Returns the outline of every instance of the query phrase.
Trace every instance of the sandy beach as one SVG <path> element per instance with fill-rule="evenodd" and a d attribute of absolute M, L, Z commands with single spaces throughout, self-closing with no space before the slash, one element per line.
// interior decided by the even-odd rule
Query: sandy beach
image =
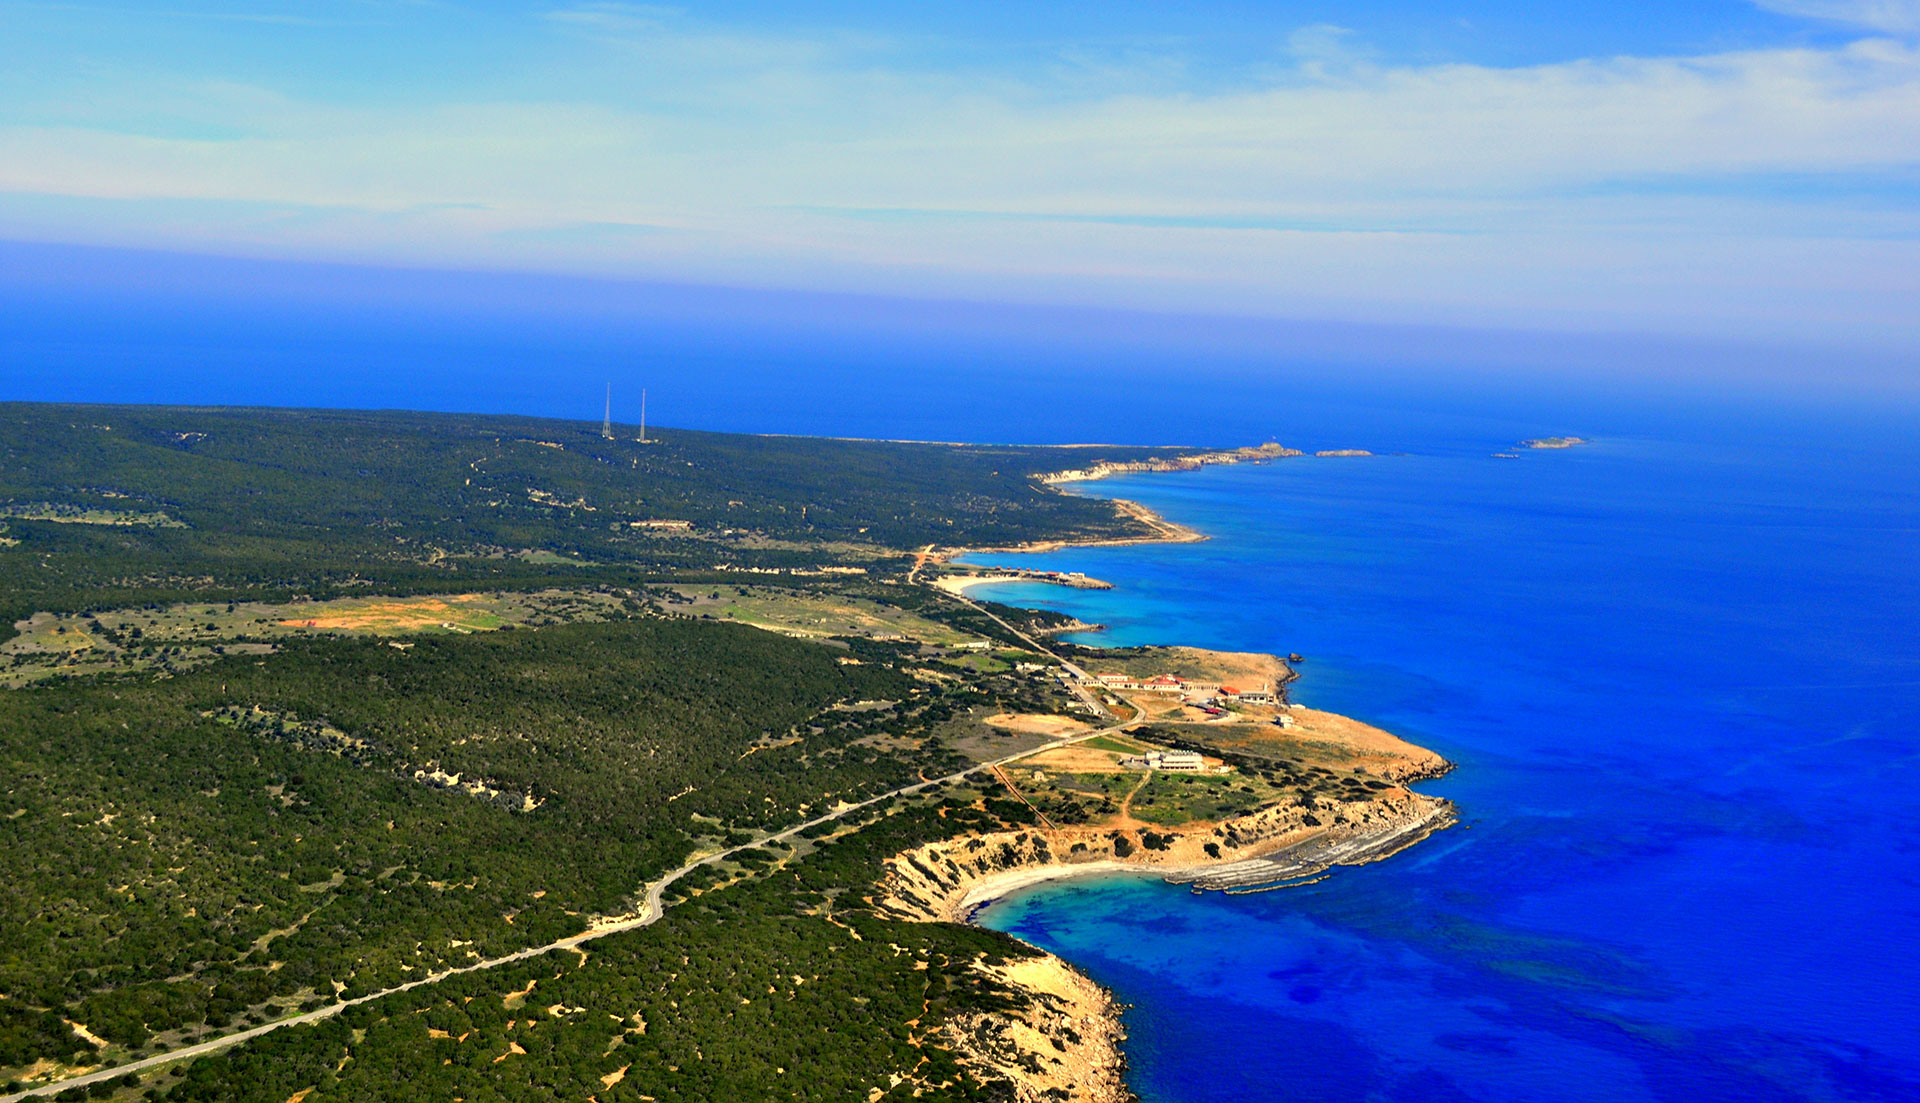
<path fill-rule="evenodd" d="M 874 901 L 882 914 L 919 921 L 975 923 L 983 908 L 1021 889 L 1053 881 L 1107 875 L 1158 876 L 1173 882 L 1242 891 L 1247 881 L 1312 878 L 1336 864 L 1357 865 L 1385 858 L 1454 823 L 1449 802 L 1403 790 L 1379 803 L 1380 818 L 1344 831 L 1304 830 L 1288 810 L 1268 809 L 1221 824 L 1234 832 L 1181 839 L 1166 851 L 1134 850 L 1127 859 L 1093 857 L 1083 861 L 1058 861 L 1075 843 L 1099 845 L 1098 830 L 1014 831 L 951 838 L 895 857 Z M 1123 1006 L 1093 980 L 1056 955 L 1042 954 L 1001 978 L 1015 988 L 1043 997 L 1052 1014 L 1008 1013 L 974 1016 L 948 1038 L 967 1062 L 1008 1076 L 1021 1103 L 1055 1100 L 1107 1103 L 1133 1098 L 1125 1083 Z M 1203 840 L 1217 839 L 1218 858 L 1203 854 Z"/>
<path fill-rule="evenodd" d="M 953 574 L 939 577 L 932 581 L 933 587 L 958 596 L 965 596 L 968 590 L 980 586 L 1000 584 L 1029 583 L 1042 584 L 1040 580 L 1028 578 L 969 574 Z"/>
<path fill-rule="evenodd" d="M 1037 884 L 1103 874 L 1160 875 L 1173 871 L 1163 866 L 1146 866 L 1139 863 L 1109 860 L 1072 865 L 1052 865 L 1010 870 L 974 883 L 954 906 L 969 922 L 981 909 L 1014 892 Z"/>

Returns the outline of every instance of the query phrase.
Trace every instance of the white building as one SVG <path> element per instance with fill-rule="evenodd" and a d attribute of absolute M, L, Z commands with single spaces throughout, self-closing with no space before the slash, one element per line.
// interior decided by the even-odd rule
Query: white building
<path fill-rule="evenodd" d="M 1176 772 L 1198 772 L 1204 769 L 1204 759 L 1198 752 L 1173 750 L 1169 751 L 1154 751 L 1141 756 L 1122 759 L 1121 765 L 1128 768 L 1171 771 Z"/>

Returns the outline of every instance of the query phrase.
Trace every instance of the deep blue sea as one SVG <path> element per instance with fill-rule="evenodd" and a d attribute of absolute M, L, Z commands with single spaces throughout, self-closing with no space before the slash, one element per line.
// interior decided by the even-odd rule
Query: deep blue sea
<path fill-rule="evenodd" d="M 1207 542 L 986 559 L 1084 571 L 1117 584 L 1110 593 L 1003 585 L 983 596 L 1056 608 L 1110 627 L 1087 640 L 1303 653 L 1297 699 L 1372 722 L 1446 754 L 1458 769 L 1423 788 L 1458 801 L 1464 824 L 1384 863 L 1344 871 L 1311 887 L 1251 896 L 1200 895 L 1141 876 L 1062 883 L 1021 893 L 987 910 L 982 921 L 1064 955 L 1129 1002 L 1131 1084 L 1150 1103 L 1252 1100 L 1715 1101 L 1920 1099 L 1920 445 L 1897 434 L 1817 433 L 1762 440 L 1709 419 L 1665 436 L 1605 436 L 1587 448 L 1493 459 L 1493 447 L 1411 440 L 1406 455 L 1304 460 L 1092 483 L 1083 492 L 1134 498 L 1213 537 Z"/>
<path fill-rule="evenodd" d="M 633 421 L 638 391 L 651 388 L 654 427 L 983 441 L 1247 444 L 1273 438 L 1304 449 L 1372 448 L 1377 458 L 1297 460 L 1091 484 L 1080 492 L 1133 497 L 1213 537 L 1205 543 L 1070 551 L 1019 562 L 1083 570 L 1118 584 L 1109 593 L 1020 586 L 999 595 L 1110 625 L 1097 640 L 1304 653 L 1298 699 L 1372 722 L 1446 754 L 1459 768 L 1427 789 L 1458 801 L 1464 824 L 1394 858 L 1306 888 L 1246 897 L 1200 896 L 1141 877 L 1043 887 L 991 908 L 985 921 L 1063 954 L 1128 1001 L 1132 1084 L 1151 1103 L 1263 1100 L 1621 1101 L 1920 1100 L 1920 431 L 1913 393 L 1865 402 L 1808 379 L 1734 385 L 1750 350 L 1593 344 L 1581 373 L 1546 368 L 1572 341 L 1544 335 L 1499 344 L 1456 332 L 1398 330 L 1352 336 L 1286 326 L 1221 337 L 1228 323 L 1028 312 L 958 324 L 954 307 L 398 273 L 0 245 L 0 399 L 337 406 L 512 412 L 596 420 L 610 379 L 617 420 Z M 1521 436 L 1591 435 L 1591 447 L 1494 459 Z"/>

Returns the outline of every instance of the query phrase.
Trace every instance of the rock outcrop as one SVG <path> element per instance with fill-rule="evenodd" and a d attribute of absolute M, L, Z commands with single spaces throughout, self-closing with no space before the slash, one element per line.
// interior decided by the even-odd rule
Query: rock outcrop
<path fill-rule="evenodd" d="M 1452 823 L 1452 803 L 1395 786 L 1362 801 L 1307 807 L 1296 804 L 1274 806 L 1222 822 L 1164 829 L 1073 828 L 995 832 L 932 843 L 890 858 L 873 903 L 883 915 L 925 921 L 965 921 L 973 908 L 1023 883 L 1101 870 L 1159 872 L 1183 883 L 1203 884 L 1208 870 L 1242 867 L 1230 887 L 1242 889 L 1317 874 L 1332 866 L 1378 860 Z M 1272 863 L 1276 874 L 1262 882 L 1245 880 L 1253 862 Z"/>
<path fill-rule="evenodd" d="M 1050 954 L 983 967 L 1001 988 L 1017 995 L 1025 1006 L 1017 1010 L 959 1015 L 942 1025 L 940 1037 L 980 1078 L 998 1080 L 1009 1086 L 1016 1103 L 1059 1103 L 1065 1099 L 1095 1103 L 1123 1103 L 1134 1098 L 1124 1083 L 1123 1031 L 1119 1019 L 1120 1007 L 1104 988 Z"/>

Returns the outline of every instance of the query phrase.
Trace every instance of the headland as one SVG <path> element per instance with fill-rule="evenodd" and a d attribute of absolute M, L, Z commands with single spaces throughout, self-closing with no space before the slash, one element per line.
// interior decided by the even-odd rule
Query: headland
<path fill-rule="evenodd" d="M 1032 809 L 1036 823 L 1021 829 L 968 832 L 892 856 L 869 904 L 882 916 L 926 922 L 971 923 L 994 901 L 1038 883 L 1103 874 L 1153 876 L 1200 891 L 1264 892 L 1313 882 L 1335 868 L 1383 860 L 1456 822 L 1452 803 L 1408 788 L 1451 767 L 1440 756 L 1350 718 L 1278 702 L 1267 686 L 1241 691 L 1218 680 L 1285 666 L 1273 656 L 1149 647 L 1127 657 L 1137 674 L 1092 676 L 1119 710 L 1137 718 L 994 769 L 999 798 L 1010 796 Z M 1110 1101 L 1131 1098 L 1124 1080 L 1122 1004 L 1070 964 L 1044 953 L 1022 971 L 1000 978 L 1028 992 L 1027 1010 L 987 1016 L 946 1038 L 965 1061 L 1017 1085 L 1017 1099 Z M 1201 673 L 1168 690 L 1145 671 L 1176 664 Z"/>
<path fill-rule="evenodd" d="M 1054 649 L 1061 679 L 1083 695 L 1094 718 L 1079 739 L 994 768 L 1000 790 L 1032 810 L 1035 823 L 1027 829 L 967 832 L 894 855 L 870 902 L 880 915 L 926 922 L 972 923 L 989 904 L 1021 889 L 1055 880 L 1105 874 L 1153 876 L 1200 891 L 1261 892 L 1312 883 L 1335 868 L 1381 861 L 1456 823 L 1452 802 L 1413 791 L 1409 784 L 1450 770 L 1443 757 L 1351 718 L 1303 707 L 1287 699 L 1295 671 L 1279 656 L 1177 647 L 1101 649 L 1062 645 Z M 1024 974 L 1000 978 L 1029 992 L 1029 1006 L 1055 1007 L 1052 1030 L 1029 1010 L 989 1017 L 947 1038 L 964 1060 L 1015 1084 L 1017 1098 L 1105 1101 L 1132 1098 L 1124 1080 L 1122 1004 L 1067 962 L 1043 953 Z M 1111 585 L 1079 575 L 953 564 L 957 549 L 927 549 L 935 586 L 966 601 L 967 588 L 990 582 L 1031 581 L 1105 590 Z M 1048 486 L 1145 471 L 1190 470 L 1215 463 L 1253 462 L 1301 453 L 1268 445 L 1167 464 L 1108 465 L 1040 477 Z M 1155 530 L 1151 538 L 1086 543 L 1189 541 L 1206 537 L 1125 500 L 1118 507 Z M 1039 718 L 996 717 L 1009 728 Z M 1048 550 L 1070 544 L 1060 541 L 1016 550 Z"/>

